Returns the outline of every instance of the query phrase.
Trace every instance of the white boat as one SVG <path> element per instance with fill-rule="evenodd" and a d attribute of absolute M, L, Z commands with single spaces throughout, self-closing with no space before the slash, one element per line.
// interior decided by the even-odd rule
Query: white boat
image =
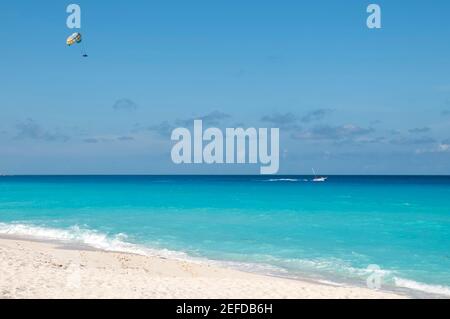
<path fill-rule="evenodd" d="M 321 176 L 317 176 L 316 172 L 315 172 L 314 168 L 312 168 L 313 174 L 314 172 L 314 177 L 312 181 L 315 182 L 324 182 L 326 181 L 328 177 Z"/>

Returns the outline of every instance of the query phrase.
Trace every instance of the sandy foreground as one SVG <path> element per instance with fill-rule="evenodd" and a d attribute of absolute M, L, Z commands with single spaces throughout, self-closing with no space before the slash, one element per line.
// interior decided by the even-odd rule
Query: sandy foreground
<path fill-rule="evenodd" d="M 178 298 L 182 299 L 201 298 L 354 298 L 405 298 L 404 296 L 358 287 L 343 287 L 254 274 L 198 263 L 121 253 L 82 249 L 61 244 L 33 241 L 4 237 L 0 241 L 0 298 Z"/>

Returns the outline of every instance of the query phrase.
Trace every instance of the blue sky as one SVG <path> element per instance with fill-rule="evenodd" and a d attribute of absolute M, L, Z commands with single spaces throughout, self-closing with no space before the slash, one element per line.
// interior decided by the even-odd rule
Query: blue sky
<path fill-rule="evenodd" d="M 0 128 L 0 174 L 142 174 L 235 173 L 258 174 L 260 165 L 240 166 L 173 165 L 170 156 L 170 129 L 195 118 L 203 118 L 208 125 L 223 127 L 281 127 L 281 153 L 280 174 L 309 174 L 312 166 L 324 174 L 450 174 L 450 1 L 373 1 L 382 7 L 382 30 L 369 30 L 366 26 L 368 1 L 118 1 L 17 1 L 0 3 L 0 75 L 1 105 Z M 77 2 L 82 8 L 82 33 L 89 58 L 81 59 L 79 48 L 65 46 L 65 38 L 73 32 L 66 27 L 66 5 Z"/>

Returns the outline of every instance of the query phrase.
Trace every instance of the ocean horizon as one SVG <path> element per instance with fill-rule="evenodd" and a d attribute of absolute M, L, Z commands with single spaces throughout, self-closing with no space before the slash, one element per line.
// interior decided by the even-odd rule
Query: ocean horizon
<path fill-rule="evenodd" d="M 364 286 L 374 273 L 372 266 L 380 267 L 375 274 L 382 277 L 382 289 L 403 291 L 414 296 L 450 296 L 450 176 L 398 175 L 330 175 L 326 183 L 314 183 L 310 175 L 90 175 L 17 175 L 0 177 L 0 235 L 10 235 L 82 244 L 101 249 L 214 263 L 247 271 L 291 278 L 308 279 L 337 284 L 354 284 Z"/>

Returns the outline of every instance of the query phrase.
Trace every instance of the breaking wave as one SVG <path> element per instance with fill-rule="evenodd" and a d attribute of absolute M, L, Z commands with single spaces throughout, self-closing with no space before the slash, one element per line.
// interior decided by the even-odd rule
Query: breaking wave
<path fill-rule="evenodd" d="M 198 257 L 191 257 L 187 253 L 165 249 L 155 249 L 142 245 L 127 242 L 128 236 L 122 233 L 114 235 L 109 235 L 95 230 L 87 229 L 78 226 L 74 226 L 67 228 L 51 228 L 19 223 L 0 223 L 0 235 L 22 236 L 33 239 L 55 241 L 65 243 L 85 245 L 97 249 L 106 251 L 130 253 L 148 256 L 161 257 L 180 260 L 188 260 L 194 262 L 207 262 L 214 265 L 229 267 L 250 272 L 255 272 L 294 278 L 299 278 L 291 273 L 292 269 L 315 270 L 322 270 L 333 271 L 340 274 L 355 275 L 360 278 L 367 274 L 367 269 L 354 268 L 348 265 L 343 264 L 338 260 L 315 260 L 289 259 L 279 259 L 272 256 L 267 256 L 255 258 L 257 262 L 246 262 L 214 260 Z M 437 285 L 432 285 L 418 282 L 394 276 L 390 271 L 382 270 L 383 274 L 391 278 L 395 287 L 431 294 L 450 297 L 450 287 Z M 322 279 L 316 281 L 331 283 Z M 341 284 L 333 282 L 336 286 Z M 251 258 L 257 256 L 247 256 Z M 286 270 L 291 268 L 291 272 Z"/>
<path fill-rule="evenodd" d="M 175 258 L 183 258 L 188 256 L 181 252 L 177 252 L 164 249 L 154 249 L 125 241 L 129 238 L 126 234 L 120 233 L 112 236 L 98 231 L 82 228 L 78 226 L 73 226 L 66 229 L 51 228 L 32 225 L 11 223 L 11 224 L 0 223 L 0 234 L 7 235 L 28 237 L 28 238 L 63 242 L 75 244 L 86 245 L 93 248 L 101 250 L 109 251 L 130 253 L 149 256 L 157 256 Z"/>

